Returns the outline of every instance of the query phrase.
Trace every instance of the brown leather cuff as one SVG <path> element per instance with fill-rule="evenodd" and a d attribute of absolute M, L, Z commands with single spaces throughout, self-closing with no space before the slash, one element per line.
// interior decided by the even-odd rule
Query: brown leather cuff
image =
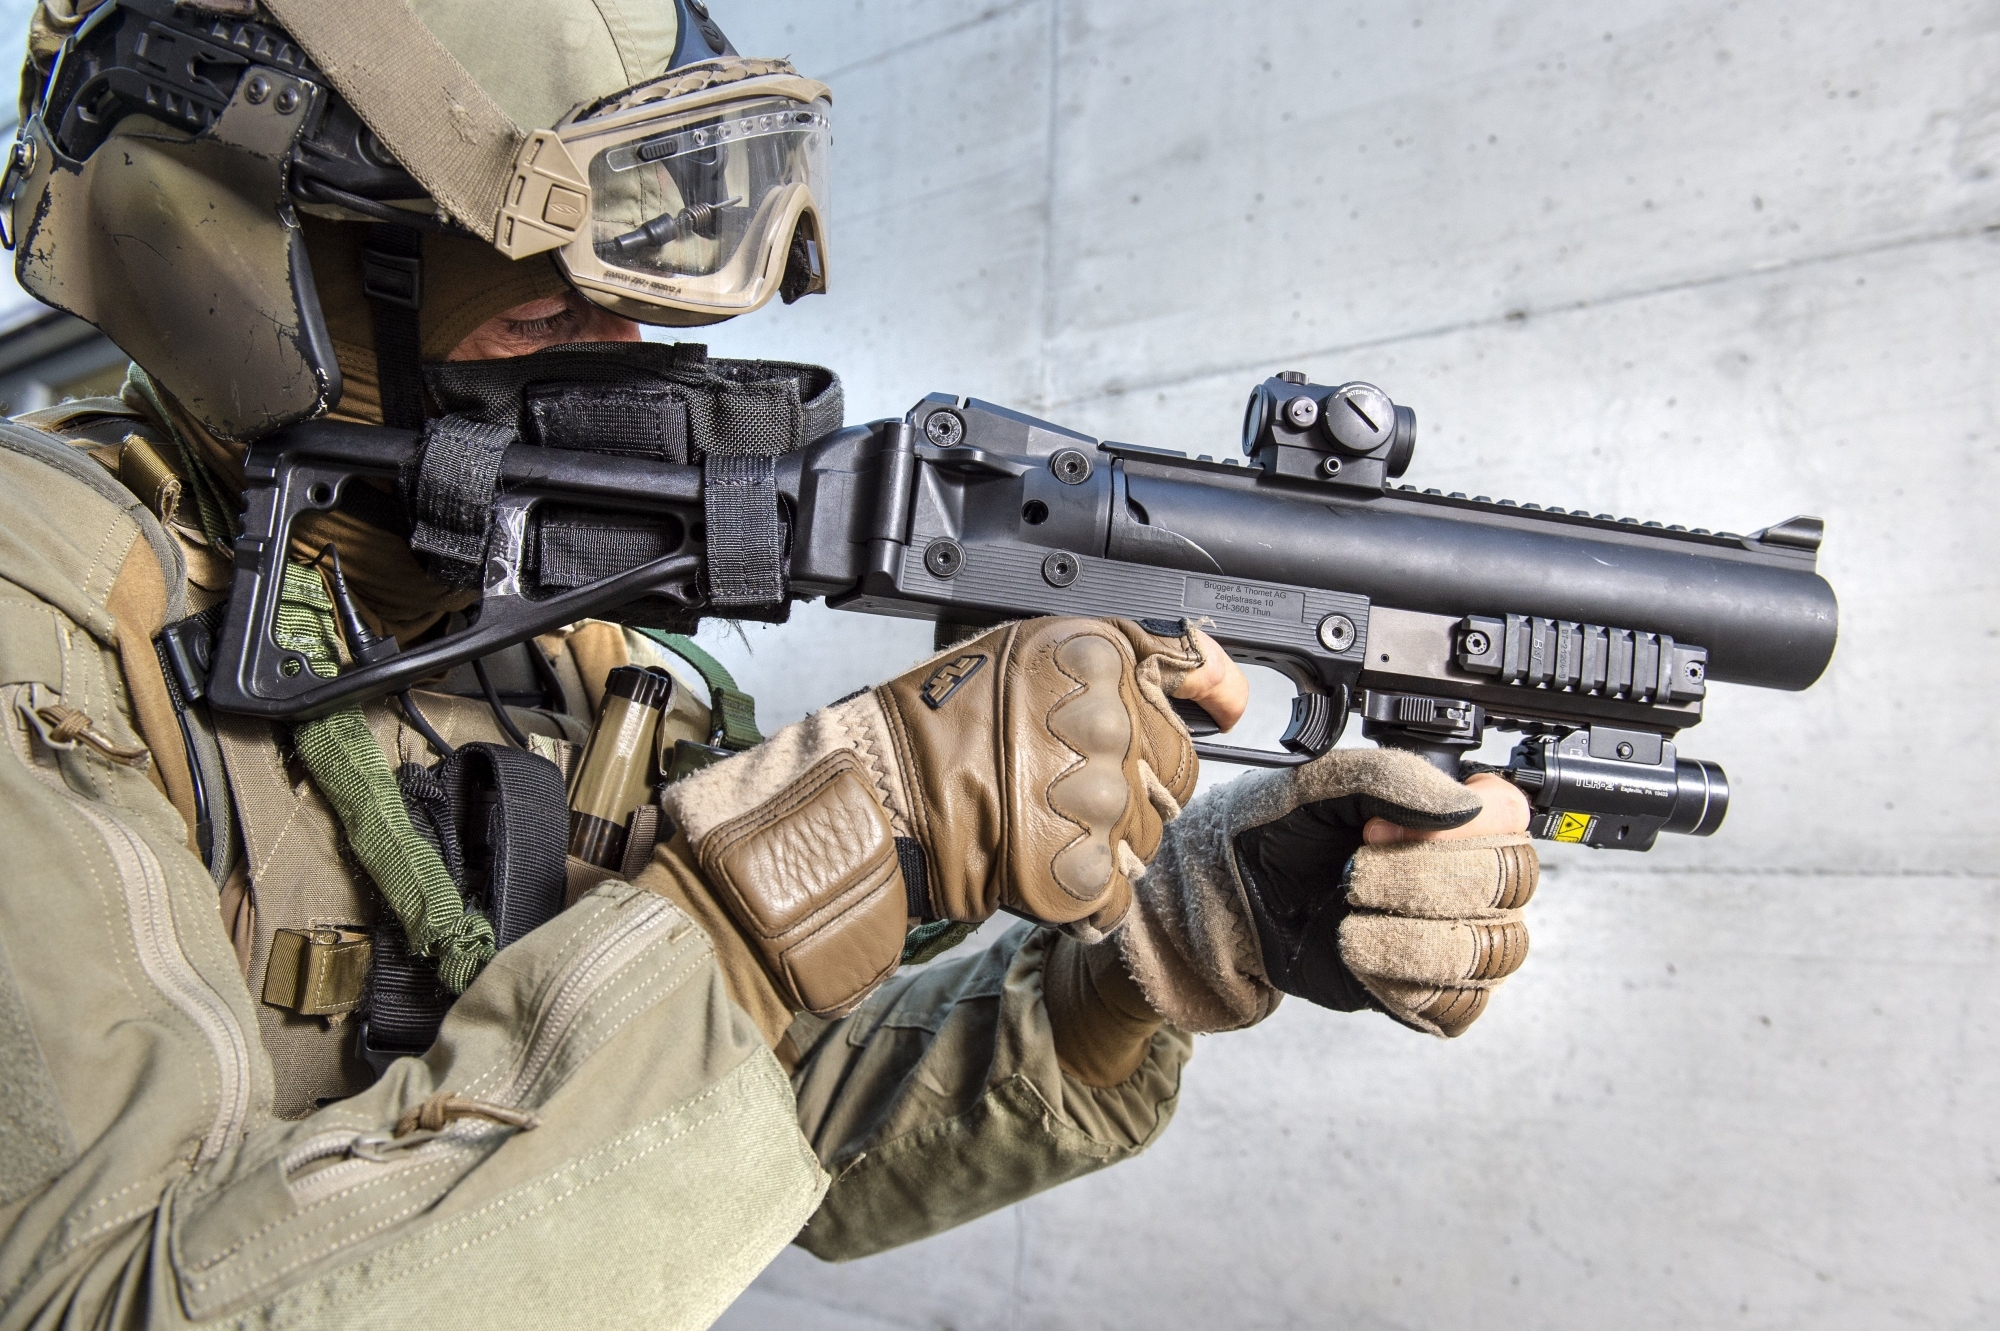
<path fill-rule="evenodd" d="M 759 806 L 709 831 L 695 847 L 697 865 L 762 960 L 782 996 L 796 1009 L 834 1017 L 849 1010 L 898 966 L 907 922 L 907 895 L 887 814 L 870 790 L 856 757 L 845 751 L 828 755 Z"/>
<path fill-rule="evenodd" d="M 1142 1066 L 1153 1037 L 1163 1023 L 1129 973 L 1113 940 L 1086 945 L 1064 934 L 1051 941 L 1044 966 L 1043 989 L 1058 1061 L 1064 1072 L 1087 1085 L 1104 1088 L 1127 1080 Z"/>

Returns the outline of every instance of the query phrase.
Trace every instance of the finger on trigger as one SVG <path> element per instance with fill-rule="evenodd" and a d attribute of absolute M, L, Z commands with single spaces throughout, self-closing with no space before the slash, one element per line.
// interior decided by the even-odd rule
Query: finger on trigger
<path fill-rule="evenodd" d="M 1189 625 L 1189 637 L 1201 654 L 1202 664 L 1184 676 L 1173 692 L 1174 697 L 1199 703 L 1225 732 L 1239 721 L 1247 708 L 1249 693 L 1248 681 L 1240 668 L 1217 642 L 1200 628 Z"/>

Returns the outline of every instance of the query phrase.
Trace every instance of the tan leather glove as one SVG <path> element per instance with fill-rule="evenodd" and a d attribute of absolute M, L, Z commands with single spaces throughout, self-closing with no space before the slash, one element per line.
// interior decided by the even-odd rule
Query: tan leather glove
<path fill-rule="evenodd" d="M 688 838 L 702 873 L 759 953 L 781 992 L 801 1009 L 825 1015 L 847 1010 L 896 967 L 911 918 L 981 921 L 1002 908 L 1094 939 L 1119 924 L 1130 907 L 1132 880 L 1159 845 L 1163 827 L 1193 790 L 1197 767 L 1191 743 L 1167 696 L 1203 656 L 1183 626 L 1043 618 L 1003 626 L 956 646 L 876 689 L 835 704 L 663 792 L 662 808 Z"/>
<path fill-rule="evenodd" d="M 1419 831 L 1461 827 L 1482 811 L 1478 795 L 1411 754 L 1381 749 L 1339 749 L 1303 767 L 1247 774 L 1194 802 L 1168 830 L 1162 849 L 1140 885 L 1136 906 L 1118 941 L 1151 1006 L 1184 1031 L 1232 1030 L 1263 1020 L 1286 992 L 1339 1011 L 1371 1007 L 1433 1035 L 1456 1036 L 1484 1011 L 1493 989 L 1526 958 L 1527 936 L 1520 909 L 1532 895 L 1539 870 L 1535 853 L 1525 834 L 1364 846 L 1361 829 L 1374 817 Z"/>

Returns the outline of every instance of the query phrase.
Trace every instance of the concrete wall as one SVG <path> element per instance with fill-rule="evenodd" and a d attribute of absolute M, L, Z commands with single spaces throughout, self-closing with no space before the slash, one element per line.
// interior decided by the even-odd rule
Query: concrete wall
<path fill-rule="evenodd" d="M 930 389 L 977 394 L 1107 436 L 1218 455 L 1232 449 L 1247 387 L 1278 368 L 1378 381 L 1422 418 L 1414 482 L 1741 531 L 1809 512 L 1830 521 L 1822 567 L 1843 599 L 1842 645 L 1827 679 L 1797 697 L 1720 686 L 1687 750 L 1727 765 L 1739 798 L 1721 835 L 1635 857 L 1554 849 L 1532 919 L 1536 956 L 1469 1036 L 1449 1045 L 1294 1002 L 1256 1031 L 1202 1041 L 1175 1126 L 1150 1155 L 914 1248 L 840 1268 L 788 1253 L 725 1320 L 725 1327 L 1878 1327 L 2000 1324 L 1999 832 L 1986 759 L 1999 716 L 1994 357 L 2000 295 L 2000 7 L 1929 0 L 1749 3 L 1192 3 L 1187 0 L 823 0 L 716 6 L 742 50 L 789 54 L 837 88 L 833 294 L 713 330 L 717 350 L 819 359 L 842 370 L 854 419 L 897 414 Z M 806 610 L 787 628 L 709 633 L 779 721 L 899 667 L 927 644 L 913 626 Z"/>

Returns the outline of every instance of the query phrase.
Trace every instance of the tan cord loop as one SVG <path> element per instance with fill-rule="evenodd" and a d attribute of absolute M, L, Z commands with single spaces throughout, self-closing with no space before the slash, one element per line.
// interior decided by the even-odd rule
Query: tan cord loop
<path fill-rule="evenodd" d="M 76 709 L 62 704 L 47 704 L 37 709 L 36 715 L 50 727 L 49 737 L 54 743 L 65 744 L 82 742 L 114 763 L 127 766 L 141 767 L 150 761 L 150 752 L 142 745 L 120 745 L 99 731 L 91 717 Z"/>
<path fill-rule="evenodd" d="M 440 1131 L 450 1122 L 464 1117 L 477 1117 L 525 1131 L 539 1127 L 539 1118 L 534 1114 L 459 1095 L 455 1092 L 438 1092 L 405 1111 L 398 1120 L 394 1135 L 399 1139 L 418 1131 L 433 1133 Z"/>

